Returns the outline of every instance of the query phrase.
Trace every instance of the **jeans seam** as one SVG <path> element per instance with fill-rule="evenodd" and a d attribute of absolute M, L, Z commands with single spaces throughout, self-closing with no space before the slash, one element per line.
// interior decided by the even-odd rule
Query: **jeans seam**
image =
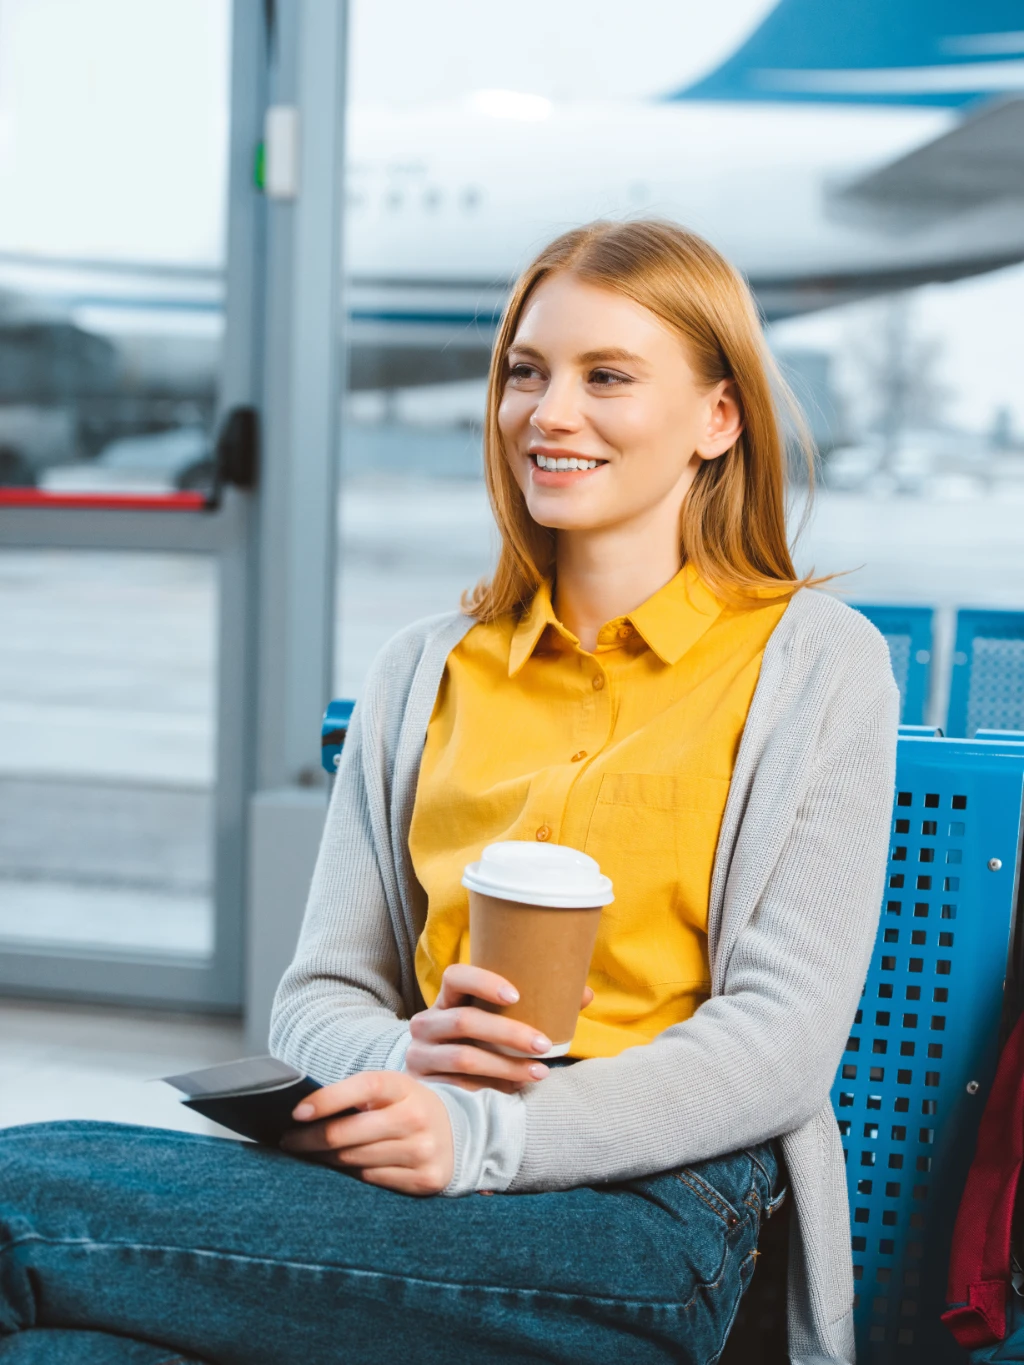
<path fill-rule="evenodd" d="M 547 1297 L 570 1302 L 605 1304 L 622 1307 L 680 1309 L 679 1300 L 639 1299 L 557 1290 L 546 1286 L 540 1288 L 442 1280 L 350 1266 L 256 1256 L 207 1248 L 168 1246 L 162 1244 L 54 1238 L 31 1234 L 0 1246 L 0 1256 L 17 1247 L 33 1241 L 49 1246 L 90 1248 L 108 1250 L 154 1252 L 303 1270 L 420 1286 L 429 1289 L 453 1289 L 459 1291 L 493 1293 L 516 1296 Z M 722 1273 L 715 1282 L 706 1282 L 702 1287 L 709 1288 L 721 1283 Z"/>
<path fill-rule="evenodd" d="M 704 1281 L 696 1285 L 690 1299 L 682 1307 L 684 1312 L 688 1311 L 694 1304 L 702 1292 L 717 1290 L 722 1284 L 726 1276 L 730 1258 L 730 1254 L 727 1247 L 718 1276 L 714 1281 Z M 756 1244 L 739 1262 L 738 1272 L 742 1279 L 743 1266 L 752 1261 L 756 1248 Z M 744 1291 L 741 1287 L 734 1306 L 729 1330 L 731 1331 Z M 728 1331 L 717 1354 L 707 1365 L 713 1365 L 720 1357 L 728 1339 Z"/>
<path fill-rule="evenodd" d="M 752 1162 L 761 1172 L 765 1178 L 768 1200 L 769 1204 L 771 1201 L 773 1181 L 764 1165 L 754 1154 L 750 1149 L 746 1149 L 746 1154 Z"/>
<path fill-rule="evenodd" d="M 716 1290 L 720 1287 L 724 1280 L 729 1260 L 728 1250 L 726 1249 L 716 1280 L 710 1281 L 700 1281 L 694 1286 L 694 1290 L 690 1298 L 684 1303 L 679 1306 L 683 1312 L 688 1312 L 693 1306 L 701 1295 L 706 1292 Z"/>
<path fill-rule="evenodd" d="M 683 1183 L 730 1227 L 735 1226 L 740 1220 L 735 1210 L 709 1185 L 689 1170 L 675 1172 L 675 1178 Z"/>
<path fill-rule="evenodd" d="M 708 1365 L 715 1365 L 719 1362 L 726 1347 L 735 1324 L 739 1309 L 745 1290 L 742 1286 L 742 1276 L 744 1266 L 751 1262 L 756 1252 L 756 1247 L 746 1255 L 740 1263 L 738 1270 L 741 1283 L 741 1287 L 734 1306 L 732 1315 L 721 1344 L 717 1352 L 708 1360 Z"/>
<path fill-rule="evenodd" d="M 789 1192 L 786 1183 L 781 1183 L 777 1191 L 773 1192 L 773 1182 L 771 1177 L 763 1164 L 750 1149 L 746 1149 L 746 1153 L 750 1158 L 752 1162 L 761 1172 L 765 1178 L 766 1190 L 766 1199 L 763 1205 L 763 1211 L 766 1218 L 770 1219 L 785 1202 Z M 777 1180 L 780 1174 L 777 1172 Z"/>

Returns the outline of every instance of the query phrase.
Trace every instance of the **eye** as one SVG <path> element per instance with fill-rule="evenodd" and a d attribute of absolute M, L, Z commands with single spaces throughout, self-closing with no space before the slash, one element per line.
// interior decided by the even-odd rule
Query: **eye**
<path fill-rule="evenodd" d="M 588 382 L 598 387 L 610 387 L 632 383 L 632 379 L 628 376 L 618 372 L 603 368 L 599 368 L 591 371 L 588 377 Z"/>
<path fill-rule="evenodd" d="M 509 382 L 520 385 L 536 380 L 540 377 L 537 367 L 526 362 L 516 362 L 509 365 Z"/>

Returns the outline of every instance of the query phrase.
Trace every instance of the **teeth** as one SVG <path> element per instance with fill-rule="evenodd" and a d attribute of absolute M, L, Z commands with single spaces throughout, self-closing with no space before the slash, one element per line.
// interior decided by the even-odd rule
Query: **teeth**
<path fill-rule="evenodd" d="M 535 458 L 539 468 L 550 471 L 566 471 L 595 469 L 600 462 L 596 460 L 579 459 L 574 457 L 551 457 L 536 453 Z"/>

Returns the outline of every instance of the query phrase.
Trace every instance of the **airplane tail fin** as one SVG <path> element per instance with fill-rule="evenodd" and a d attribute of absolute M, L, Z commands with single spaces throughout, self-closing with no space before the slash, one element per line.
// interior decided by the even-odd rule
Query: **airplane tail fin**
<path fill-rule="evenodd" d="M 724 63 L 697 82 L 667 96 L 671 100 L 806 101 L 959 107 L 983 96 L 1024 90 L 1024 11 L 1019 0 L 781 0 L 748 39 Z"/>

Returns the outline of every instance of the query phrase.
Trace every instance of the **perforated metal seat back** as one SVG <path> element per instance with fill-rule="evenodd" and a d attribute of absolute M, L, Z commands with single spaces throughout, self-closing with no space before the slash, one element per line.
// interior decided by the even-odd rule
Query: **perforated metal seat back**
<path fill-rule="evenodd" d="M 965 1359 L 941 1321 L 952 1231 L 983 1108 L 995 1070 L 1002 1035 L 1017 1010 L 1005 993 L 1019 885 L 1019 852 L 1024 781 L 1024 744 L 903 737 L 899 740 L 892 843 L 878 936 L 861 1003 L 832 1093 L 846 1155 L 855 1275 L 858 1360 L 869 1365 L 952 1365 Z"/>
<path fill-rule="evenodd" d="M 948 734 L 973 736 L 978 729 L 1024 730 L 1024 612 L 964 609 L 958 612 L 947 724 Z"/>
<path fill-rule="evenodd" d="M 853 603 L 853 607 L 867 617 L 886 639 L 893 671 L 901 696 L 901 724 L 922 724 L 929 694 L 933 653 L 933 608 L 925 606 Z"/>

